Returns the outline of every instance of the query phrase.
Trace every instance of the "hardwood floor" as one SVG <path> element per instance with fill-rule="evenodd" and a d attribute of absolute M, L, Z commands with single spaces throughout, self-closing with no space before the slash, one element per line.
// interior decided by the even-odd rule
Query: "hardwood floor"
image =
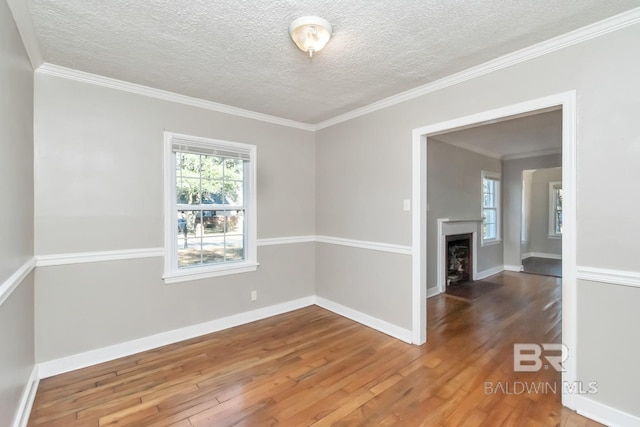
<path fill-rule="evenodd" d="M 29 426 L 289 426 L 324 425 L 347 426 L 556 426 L 595 426 L 599 425 L 560 406 L 560 375 L 553 370 L 513 373 L 513 342 L 545 343 L 560 341 L 560 286 L 557 278 L 505 272 L 490 278 L 503 285 L 470 301 L 441 295 L 428 300 L 428 343 L 417 348 L 315 306 L 43 380 L 37 393 Z M 516 383 L 548 384 L 546 392 L 516 394 Z M 549 387 L 555 384 L 558 392 L 554 394 Z"/>

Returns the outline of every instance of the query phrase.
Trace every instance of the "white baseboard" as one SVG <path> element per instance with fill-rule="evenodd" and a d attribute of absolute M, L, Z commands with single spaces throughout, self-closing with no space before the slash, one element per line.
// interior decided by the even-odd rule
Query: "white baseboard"
<path fill-rule="evenodd" d="M 439 288 L 438 287 L 434 287 L 432 288 L 427 288 L 427 299 L 428 299 L 435 296 L 440 294 L 441 292 Z"/>
<path fill-rule="evenodd" d="M 596 421 L 611 427 L 636 427 L 640 426 L 640 417 L 635 416 L 580 395 L 581 396 L 575 396 L 576 410 L 579 414 Z"/>
<path fill-rule="evenodd" d="M 505 265 L 503 266 L 505 271 L 519 272 L 523 271 L 523 266 L 521 265 L 518 266 L 514 265 Z"/>
<path fill-rule="evenodd" d="M 482 280 L 486 278 L 504 271 L 505 270 L 505 266 L 504 265 L 500 265 L 477 273 L 474 279 L 475 280 Z"/>
<path fill-rule="evenodd" d="M 533 256 L 531 252 L 527 252 L 529 253 L 525 253 L 521 254 L 521 259 L 525 259 Z"/>
<path fill-rule="evenodd" d="M 28 382 L 25 387 L 16 413 L 14 418 L 13 427 L 26 427 L 28 423 L 31 411 L 36 394 L 40 378 L 38 365 L 33 367 L 33 369 Z"/>
<path fill-rule="evenodd" d="M 192 338 L 248 323 L 309 306 L 314 304 L 315 300 L 313 296 L 307 297 L 246 312 L 154 335 L 94 350 L 41 363 L 39 367 L 39 378 L 45 378 L 112 360 Z"/>
<path fill-rule="evenodd" d="M 412 343 L 412 331 L 397 326 L 377 318 L 350 308 L 321 297 L 316 296 L 316 305 L 369 327 L 405 342 Z"/>
<path fill-rule="evenodd" d="M 530 257 L 544 258 L 549 259 L 554 259 L 561 260 L 563 255 L 559 254 L 546 253 L 534 252 L 529 252 L 531 253 L 524 254 L 522 259 Z"/>
<path fill-rule="evenodd" d="M 412 331 L 331 301 L 321 297 L 310 296 L 307 297 L 210 321 L 106 347 L 40 363 L 38 367 L 39 378 L 45 378 L 83 368 L 178 342 L 273 316 L 306 307 L 314 304 L 405 342 L 412 343 Z"/>

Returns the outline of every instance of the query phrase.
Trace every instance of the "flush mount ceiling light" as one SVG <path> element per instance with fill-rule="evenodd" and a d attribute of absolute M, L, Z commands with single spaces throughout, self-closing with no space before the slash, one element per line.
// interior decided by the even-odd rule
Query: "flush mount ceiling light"
<path fill-rule="evenodd" d="M 311 58 L 315 52 L 317 52 L 322 49 L 330 39 L 332 32 L 331 24 L 322 18 L 315 16 L 305 16 L 295 20 L 290 24 L 289 31 L 291 37 L 295 44 L 303 51 L 308 53 Z"/>

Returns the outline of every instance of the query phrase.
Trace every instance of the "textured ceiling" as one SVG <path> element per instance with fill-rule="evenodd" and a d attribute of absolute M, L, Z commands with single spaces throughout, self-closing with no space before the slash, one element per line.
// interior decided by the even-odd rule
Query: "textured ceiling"
<path fill-rule="evenodd" d="M 640 0 L 538 0 L 534 1 L 470 0 L 388 0 L 384 1 L 286 0 L 261 1 L 233 0 L 27 0 L 39 46 L 45 62 L 305 123 L 317 123 L 528 46 L 639 6 Z M 311 60 L 290 41 L 287 28 L 293 19 L 306 15 L 320 15 L 333 25 L 334 35 L 326 47 Z"/>
<path fill-rule="evenodd" d="M 541 154 L 560 153 L 562 148 L 562 110 L 556 110 L 506 120 L 450 132 L 438 135 L 433 138 L 441 142 L 447 143 L 497 158 L 509 158 L 530 156 L 534 154 Z"/>

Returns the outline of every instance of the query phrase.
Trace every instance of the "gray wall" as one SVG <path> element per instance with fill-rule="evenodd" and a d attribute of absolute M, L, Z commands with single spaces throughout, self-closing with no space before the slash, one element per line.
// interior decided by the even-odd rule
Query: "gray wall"
<path fill-rule="evenodd" d="M 317 227 L 319 233 L 341 237 L 409 245 L 411 241 L 411 214 L 402 210 L 402 199 L 409 198 L 411 190 L 411 146 L 413 129 L 483 111 L 574 89 L 577 93 L 578 135 L 577 170 L 577 265 L 624 270 L 639 271 L 635 242 L 640 236 L 637 224 L 640 202 L 637 197 L 629 197 L 629 187 L 620 183 L 640 182 L 640 149 L 640 122 L 637 117 L 640 94 L 640 57 L 636 55 L 640 33 L 640 25 L 635 25 L 420 97 L 320 130 L 316 140 L 317 188 Z M 336 292 L 334 300 L 339 303 L 353 295 L 390 302 L 382 309 L 379 303 L 368 306 L 368 314 L 390 321 L 411 310 L 411 279 L 394 262 L 387 262 L 389 269 L 398 268 L 391 275 L 398 278 L 386 284 L 357 280 L 343 281 L 336 275 L 330 280 L 316 282 L 316 291 L 319 295 L 329 286 L 344 289 L 344 297 Z M 600 358 L 588 352 L 600 342 L 588 333 L 588 324 L 580 317 L 578 380 L 602 380 L 616 386 L 601 393 L 618 409 L 640 416 L 640 409 L 629 402 L 629 396 L 635 396 L 640 375 L 635 363 L 624 361 L 612 371 L 602 371 Z M 636 354 L 640 351 L 640 342 L 629 338 L 627 324 L 620 324 L 618 317 L 640 304 L 640 288 L 627 290 L 624 305 L 614 293 L 615 284 L 603 284 L 605 290 L 597 301 L 579 292 L 577 303 L 583 313 L 617 311 L 617 316 L 601 316 L 601 327 L 611 331 L 609 341 L 617 353 Z M 518 166 L 515 160 L 503 164 L 503 181 L 512 175 L 513 189 L 506 185 L 514 212 L 521 212 L 522 169 L 559 166 L 556 162 L 534 166 Z M 520 216 L 514 214 L 513 222 L 504 226 L 506 256 L 505 263 L 520 265 Z M 333 270 L 339 261 L 327 254 L 318 254 L 315 265 L 318 270 Z M 368 295 L 371 285 L 379 291 L 375 296 Z M 407 322 L 398 326 L 409 327 Z"/>
<path fill-rule="evenodd" d="M 33 73 L 14 22 L 6 2 L 2 1 L 0 5 L 0 117 L 0 170 L 2 174 L 0 181 L 0 198 L 4 202 L 0 211 L 0 285 L 33 256 Z M 34 365 L 34 330 L 33 275 L 29 274 L 0 307 L 0 425 L 7 426 L 11 424 L 22 394 Z"/>
<path fill-rule="evenodd" d="M 504 239 L 504 264 L 511 266 L 521 266 L 521 234 L 522 218 L 523 170 L 557 167 L 562 165 L 562 159 L 560 154 L 512 160 L 503 161 L 503 207 L 504 219 L 503 223 Z"/>
<path fill-rule="evenodd" d="M 532 212 L 531 199 L 531 195 L 533 176 L 533 172 L 536 170 L 525 170 L 522 175 L 523 185 L 522 193 L 523 201 L 522 205 L 521 248 L 521 258 L 525 258 L 525 254 L 530 252 L 531 217 Z"/>
<path fill-rule="evenodd" d="M 530 203 L 531 207 L 529 243 L 528 252 L 532 252 L 555 255 L 562 255 L 562 238 L 549 237 L 549 183 L 558 181 L 562 183 L 562 168 L 548 168 L 546 169 L 539 169 L 532 173 L 531 192 L 531 198 Z"/>
<path fill-rule="evenodd" d="M 577 337 L 580 347 L 580 352 L 577 361 L 581 381 L 586 384 L 597 381 L 598 393 L 593 398 L 606 405 L 623 410 L 636 416 L 640 415 L 638 406 L 639 396 L 637 388 L 639 374 L 637 366 L 638 360 L 638 352 L 637 325 L 640 325 L 640 311 L 637 307 L 640 289 L 636 288 L 588 281 L 578 281 L 579 298 L 578 313 L 579 328 Z M 630 389 L 630 384 L 636 384 L 636 389 Z"/>
<path fill-rule="evenodd" d="M 315 225 L 314 204 L 315 154 L 313 133 L 224 114 L 42 74 L 35 73 L 35 122 L 35 246 L 37 255 L 163 247 L 163 130 L 257 145 L 257 168 L 258 238 L 313 235 Z M 130 260 L 38 268 L 36 276 L 36 359 L 45 361 L 312 295 L 314 291 L 314 243 L 258 247 L 259 270 L 255 272 L 171 285 L 162 284 L 162 258 Z M 258 290 L 258 301 L 250 302 L 250 290 Z"/>
<path fill-rule="evenodd" d="M 429 254 L 427 262 L 427 288 L 437 287 L 437 251 L 438 237 L 437 218 L 464 219 L 481 219 L 482 187 L 481 181 L 482 171 L 501 173 L 502 165 L 500 160 L 486 156 L 429 138 L 427 152 L 427 202 L 429 206 L 427 221 L 427 253 Z M 503 251 L 503 243 L 481 247 L 480 229 L 478 231 L 477 271 L 481 272 L 502 265 Z"/>

